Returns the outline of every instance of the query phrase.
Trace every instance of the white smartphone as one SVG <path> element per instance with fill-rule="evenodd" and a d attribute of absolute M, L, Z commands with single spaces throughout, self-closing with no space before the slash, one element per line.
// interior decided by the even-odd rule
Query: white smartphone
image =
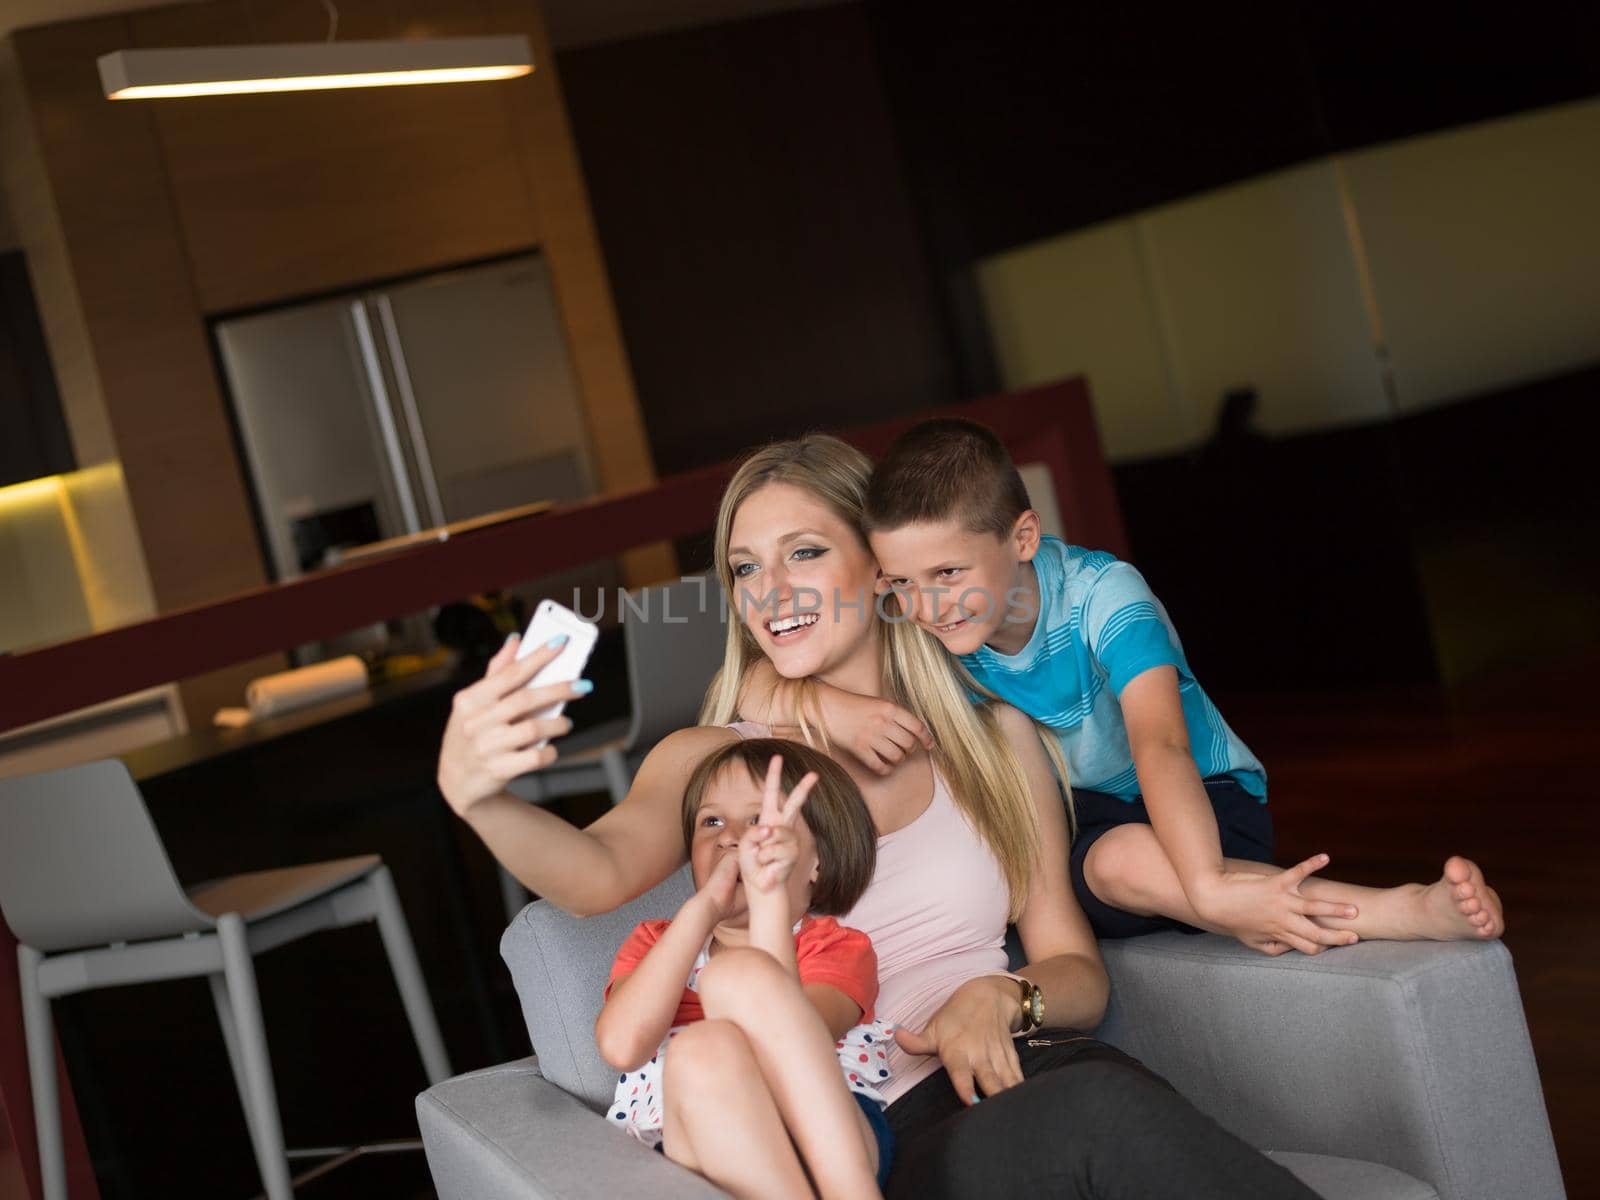
<path fill-rule="evenodd" d="M 527 686 L 533 688 L 559 683 L 570 683 L 580 678 L 597 640 L 598 630 L 596 625 L 583 619 L 569 609 L 547 598 L 539 603 L 519 646 L 517 657 L 522 658 L 547 645 L 549 641 L 560 635 L 566 635 L 568 640 L 557 656 L 537 673 Z M 560 715 L 564 708 L 564 700 L 530 714 L 535 718 L 544 719 Z"/>

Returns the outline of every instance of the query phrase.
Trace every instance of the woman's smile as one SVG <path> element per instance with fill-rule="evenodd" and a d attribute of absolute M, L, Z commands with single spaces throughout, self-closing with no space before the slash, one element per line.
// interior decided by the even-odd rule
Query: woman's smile
<path fill-rule="evenodd" d="M 800 639 L 819 622 L 819 614 L 813 611 L 796 613 L 771 619 L 764 623 L 767 632 L 774 642 L 781 644 L 788 644 Z"/>
<path fill-rule="evenodd" d="M 770 483 L 753 492 L 741 504 L 731 524 L 728 551 L 739 616 L 781 675 L 796 678 L 822 673 L 863 642 L 872 629 L 871 581 L 877 569 L 858 532 L 812 494 L 787 483 Z"/>

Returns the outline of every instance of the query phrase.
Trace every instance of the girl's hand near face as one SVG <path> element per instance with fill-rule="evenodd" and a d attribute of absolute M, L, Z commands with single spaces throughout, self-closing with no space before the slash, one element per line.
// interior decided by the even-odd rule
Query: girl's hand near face
<path fill-rule="evenodd" d="M 748 895 L 783 893 L 799 857 L 800 844 L 796 827 L 804 802 L 819 778 L 815 773 L 807 773 L 786 798 L 781 794 L 782 757 L 775 754 L 770 761 L 764 784 L 762 805 L 757 824 L 741 839 L 739 850 L 741 872 Z"/>
<path fill-rule="evenodd" d="M 798 858 L 799 842 L 792 828 L 779 826 L 764 830 L 754 827 L 741 839 L 738 856 L 740 874 L 746 885 L 747 897 L 776 895 L 786 895 L 786 885 Z"/>
<path fill-rule="evenodd" d="M 749 925 L 750 946 L 767 951 L 787 973 L 797 977 L 796 944 L 792 926 L 797 914 L 793 908 L 791 877 L 799 860 L 801 849 L 799 825 L 802 806 L 819 777 L 813 772 L 804 776 L 786 798 L 781 794 L 782 757 L 775 754 L 769 762 L 757 824 L 740 840 L 739 854 L 750 916 Z"/>
<path fill-rule="evenodd" d="M 734 895 L 740 876 L 740 862 L 737 856 L 729 854 L 722 858 L 685 908 L 698 905 L 713 925 L 730 915 L 733 909 Z"/>
<path fill-rule="evenodd" d="M 785 798 L 781 786 L 782 758 L 776 754 L 769 763 L 757 823 L 740 842 L 740 857 L 750 915 L 749 926 L 750 945 L 768 952 L 791 976 L 798 973 L 793 923 L 797 915 L 793 876 L 802 852 L 800 815 L 804 802 L 819 777 L 809 772 Z M 802 900 L 798 907 L 801 913 L 806 906 Z"/>

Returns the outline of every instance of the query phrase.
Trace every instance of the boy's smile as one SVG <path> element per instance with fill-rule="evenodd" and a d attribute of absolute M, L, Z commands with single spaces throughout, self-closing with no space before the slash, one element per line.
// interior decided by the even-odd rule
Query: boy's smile
<path fill-rule="evenodd" d="M 916 623 L 937 637 L 951 654 L 970 654 L 985 644 L 1007 655 L 1021 651 L 1032 633 L 1039 609 L 1037 584 L 1031 562 L 1038 545 L 1037 518 L 1031 511 L 1023 515 L 1009 538 L 969 531 L 958 521 L 923 522 L 868 534 L 880 567 L 883 588 L 898 591 Z"/>

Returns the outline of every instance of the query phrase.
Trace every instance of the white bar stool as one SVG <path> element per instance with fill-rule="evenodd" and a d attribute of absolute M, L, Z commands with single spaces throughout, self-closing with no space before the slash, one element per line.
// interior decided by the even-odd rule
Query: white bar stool
<path fill-rule="evenodd" d="M 45 1199 L 67 1200 L 51 1005 L 52 998 L 104 987 L 204 975 L 208 979 L 265 1192 L 271 1200 L 291 1200 L 292 1188 L 254 973 L 254 956 L 317 931 L 376 921 L 428 1080 L 438 1084 L 452 1073 L 390 872 L 377 855 L 230 876 L 186 891 L 179 885 L 138 789 L 122 762 L 111 760 L 0 781 L 0 909 L 18 939 L 22 1002 Z"/>

